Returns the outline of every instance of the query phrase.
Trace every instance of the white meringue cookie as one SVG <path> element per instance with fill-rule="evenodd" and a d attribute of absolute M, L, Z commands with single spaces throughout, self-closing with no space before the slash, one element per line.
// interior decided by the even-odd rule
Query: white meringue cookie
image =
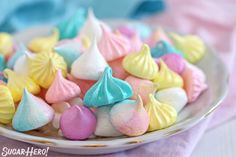
<path fill-rule="evenodd" d="M 110 114 L 109 116 L 111 108 L 112 107 L 108 107 L 104 106 L 106 107 L 101 107 L 96 110 L 97 122 L 96 131 L 95 129 L 95 134 L 96 136 L 109 137 L 115 137 L 120 136 L 123 134 L 121 133 L 117 130 L 115 128 L 111 123 L 110 118 Z"/>
<path fill-rule="evenodd" d="M 30 59 L 35 57 L 35 54 L 32 53 L 26 50 L 24 53 L 24 55 L 23 55 L 17 59 L 13 67 L 13 69 L 16 73 L 27 76 L 29 75 L 29 61 Z"/>
<path fill-rule="evenodd" d="M 72 63 L 71 73 L 75 78 L 87 80 L 98 80 L 102 74 L 105 69 L 108 65 L 106 61 L 102 55 L 99 51 L 96 42 L 95 38 L 92 43 L 91 47 Z"/>
<path fill-rule="evenodd" d="M 88 15 L 87 19 L 80 32 L 80 37 L 83 38 L 87 38 L 91 40 L 91 39 L 95 38 L 99 41 L 101 39 L 102 35 L 101 22 L 95 17 L 93 12 L 92 9 L 89 9 L 88 11 Z"/>
<path fill-rule="evenodd" d="M 156 99 L 162 103 L 168 104 L 172 106 L 176 109 L 177 112 L 181 111 L 183 107 L 187 104 L 188 99 L 187 98 L 186 92 L 181 88 L 175 87 L 177 88 L 169 88 L 158 91 L 155 95 Z"/>

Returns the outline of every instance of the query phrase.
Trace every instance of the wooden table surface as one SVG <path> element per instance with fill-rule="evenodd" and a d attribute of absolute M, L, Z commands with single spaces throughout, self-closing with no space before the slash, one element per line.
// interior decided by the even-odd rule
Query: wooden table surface
<path fill-rule="evenodd" d="M 236 157 L 236 119 L 234 119 L 218 127 L 208 131 L 204 134 L 202 138 L 199 142 L 197 146 L 195 148 L 191 156 L 192 157 Z"/>

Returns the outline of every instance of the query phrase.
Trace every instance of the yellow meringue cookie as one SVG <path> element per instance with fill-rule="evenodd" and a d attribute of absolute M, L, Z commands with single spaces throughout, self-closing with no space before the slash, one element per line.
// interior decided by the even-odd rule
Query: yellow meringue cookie
<path fill-rule="evenodd" d="M 14 102 L 16 102 L 20 101 L 23 94 L 24 88 L 26 88 L 30 93 L 34 94 L 38 94 L 40 92 L 40 88 L 30 77 L 23 75 L 16 74 L 16 73 L 9 69 L 5 69 L 4 72 L 3 71 L 5 77 L 8 78 L 7 86 L 9 89 L 12 95 Z"/>
<path fill-rule="evenodd" d="M 40 37 L 32 39 L 28 45 L 28 47 L 31 51 L 36 52 L 41 52 L 45 51 L 49 52 L 52 51 L 54 47 L 59 39 L 59 33 L 57 29 L 54 29 L 52 35 L 51 35 L 47 37 Z"/>
<path fill-rule="evenodd" d="M 170 35 L 173 41 L 176 48 L 184 53 L 184 57 L 191 63 L 195 63 L 199 61 L 205 54 L 206 53 L 206 49 L 205 45 L 202 40 L 198 37 L 193 35 L 183 36 L 181 36 L 175 33 L 170 33 Z"/>
<path fill-rule="evenodd" d="M 50 52 L 41 52 L 43 53 L 38 53 L 34 58 L 30 60 L 29 65 L 29 74 L 36 83 L 38 84 L 42 87 L 47 89 L 52 83 L 55 77 L 58 70 L 61 70 L 64 77 L 66 76 L 67 72 L 67 67 L 66 63 L 62 57 L 56 53 Z"/>
<path fill-rule="evenodd" d="M 148 131 L 152 131 L 161 129 L 166 128 L 170 126 L 176 122 L 177 117 L 177 113 L 175 109 L 170 105 L 168 104 L 162 103 L 156 100 L 153 94 L 150 94 L 149 97 L 149 101 L 145 106 L 145 108 L 149 116 L 149 120 L 150 119 Z"/>
<path fill-rule="evenodd" d="M 14 115 L 15 111 L 15 106 L 13 100 L 13 99 L 9 90 L 5 85 L 0 85 L 0 123 L 6 124 L 10 123 Z"/>
<path fill-rule="evenodd" d="M 151 56 L 150 50 L 148 45 L 144 44 L 141 49 L 140 52 L 136 53 L 133 53 L 128 55 L 124 58 L 122 63 L 125 70 L 129 73 L 137 77 L 150 80 L 154 79 L 158 71 L 158 67 L 157 65 Z"/>
<path fill-rule="evenodd" d="M 176 73 L 168 68 L 166 64 L 165 64 L 163 60 L 160 59 L 159 63 L 159 67 L 160 67 L 159 71 L 156 75 L 153 81 L 153 82 L 158 83 L 159 87 L 158 85 L 158 90 L 165 89 L 165 88 L 178 87 L 183 87 L 183 79 Z"/>
<path fill-rule="evenodd" d="M 12 53 L 13 49 L 13 43 L 11 35 L 7 33 L 2 32 L 1 34 L 0 32 L 0 52 L 3 56 L 10 55 L 8 54 Z"/>

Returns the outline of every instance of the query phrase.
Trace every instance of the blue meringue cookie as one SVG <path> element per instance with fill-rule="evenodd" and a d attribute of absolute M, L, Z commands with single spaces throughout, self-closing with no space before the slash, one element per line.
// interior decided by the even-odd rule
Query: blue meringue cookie
<path fill-rule="evenodd" d="M 5 59 L 3 55 L 0 54 L 0 72 L 2 72 L 6 67 Z"/>
<path fill-rule="evenodd" d="M 77 36 L 77 35 L 84 23 L 86 18 L 85 11 L 84 9 L 80 8 L 79 8 L 75 14 L 71 17 L 66 20 L 63 21 L 59 23 L 56 27 L 58 28 L 60 35 L 60 40 L 64 39 L 73 38 Z"/>
<path fill-rule="evenodd" d="M 41 127 L 45 125 L 51 121 L 53 119 L 54 115 L 54 110 L 46 103 L 41 99 L 35 96 L 34 96 L 25 89 L 24 88 L 24 93 L 22 97 L 22 99 L 18 106 L 17 111 L 16 111 L 12 121 L 12 125 L 15 130 L 20 131 L 27 131 L 36 129 Z"/>
<path fill-rule="evenodd" d="M 151 50 L 151 54 L 153 58 L 158 58 L 164 55 L 169 53 L 173 53 L 177 54 L 181 56 L 183 56 L 182 52 L 178 51 L 178 50 L 167 42 L 163 40 L 160 40 Z"/>
<path fill-rule="evenodd" d="M 98 107 L 113 104 L 117 102 L 119 102 L 131 97 L 133 93 L 132 90 L 131 86 L 126 82 L 122 80 L 115 78 L 112 75 L 112 69 L 109 67 L 107 67 L 103 73 L 103 74 L 99 80 L 89 89 L 85 95 L 84 100 L 84 102 L 85 106 L 92 107 Z"/>
<path fill-rule="evenodd" d="M 75 41 L 70 41 L 72 42 L 65 43 L 65 44 L 54 47 L 54 51 L 64 58 L 64 59 L 68 66 L 68 68 L 71 68 L 72 63 L 81 55 L 80 47 L 79 43 L 78 43 Z"/>
<path fill-rule="evenodd" d="M 7 67 L 12 69 L 14 65 L 18 58 L 25 54 L 25 52 L 27 49 L 24 44 L 20 44 L 18 48 L 17 46 L 17 49 L 15 53 L 11 56 L 7 63 Z"/>

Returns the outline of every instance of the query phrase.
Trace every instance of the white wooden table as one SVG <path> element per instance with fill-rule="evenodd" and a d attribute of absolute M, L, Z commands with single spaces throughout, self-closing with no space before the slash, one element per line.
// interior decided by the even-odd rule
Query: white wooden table
<path fill-rule="evenodd" d="M 236 119 L 234 119 L 214 129 L 208 131 L 204 134 L 202 138 L 199 142 L 197 146 L 195 148 L 191 156 L 192 157 L 236 157 Z"/>

